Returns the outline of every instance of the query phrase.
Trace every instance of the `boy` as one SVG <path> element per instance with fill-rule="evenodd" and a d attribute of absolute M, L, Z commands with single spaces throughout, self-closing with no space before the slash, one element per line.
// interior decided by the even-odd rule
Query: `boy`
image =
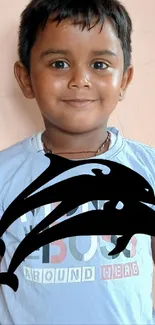
<path fill-rule="evenodd" d="M 49 166 L 49 159 L 44 153 L 51 152 L 68 159 L 105 159 L 120 163 L 132 169 L 144 177 L 153 188 L 155 179 L 154 165 L 155 153 L 153 149 L 138 142 L 122 138 L 117 128 L 107 128 L 108 118 L 115 108 L 119 100 L 122 100 L 133 76 L 133 67 L 131 63 L 131 42 L 132 22 L 125 8 L 116 0 L 91 0 L 87 1 L 73 0 L 32 0 L 22 14 L 19 35 L 19 53 L 20 61 L 15 63 L 15 76 L 25 97 L 29 99 L 35 98 L 43 116 L 45 124 L 45 131 L 39 133 L 4 150 L 0 154 L 0 196 L 1 216 L 13 200 Z M 153 271 L 152 258 L 154 244 L 152 239 L 152 252 L 150 236 L 136 235 L 131 240 L 125 251 L 115 256 L 108 255 L 116 243 L 116 236 L 90 236 L 66 238 L 42 247 L 26 258 L 15 271 L 19 281 L 19 287 L 16 293 L 9 286 L 1 285 L 0 290 L 0 323 L 4 325 L 13 324 L 49 324 L 53 325 L 102 324 L 114 325 L 119 324 L 134 325 L 153 324 L 152 307 L 152 275 Z M 50 204 L 28 212 L 12 224 L 3 235 L 3 239 L 6 245 L 6 252 L 1 261 L 1 272 L 7 272 L 12 257 L 17 247 L 27 234 L 56 206 Z M 88 210 L 105 208 L 102 201 L 92 201 L 67 214 L 66 218 Z M 57 181 L 64 177 L 72 176 L 89 172 L 86 165 L 58 177 Z"/>

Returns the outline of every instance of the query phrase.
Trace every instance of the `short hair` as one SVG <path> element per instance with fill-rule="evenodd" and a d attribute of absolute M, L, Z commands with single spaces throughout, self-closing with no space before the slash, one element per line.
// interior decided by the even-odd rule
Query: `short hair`
<path fill-rule="evenodd" d="M 31 0 L 23 12 L 21 13 L 19 30 L 18 51 L 19 58 L 30 74 L 30 62 L 31 50 L 37 38 L 37 35 L 40 29 L 44 30 L 48 19 L 53 17 L 52 22 L 57 21 L 59 23 L 65 19 L 71 19 L 74 26 L 75 25 L 79 24 L 82 26 L 82 30 L 87 27 L 89 31 L 93 27 L 98 23 L 102 23 L 102 29 L 106 18 L 108 18 L 112 24 L 116 33 L 116 34 L 120 41 L 124 56 L 124 73 L 131 63 L 131 57 L 132 47 L 131 43 L 132 23 L 130 16 L 125 7 L 117 0 Z M 97 18 L 94 25 L 91 28 L 91 23 L 94 18 Z M 79 22 L 79 15 L 82 18 Z"/>

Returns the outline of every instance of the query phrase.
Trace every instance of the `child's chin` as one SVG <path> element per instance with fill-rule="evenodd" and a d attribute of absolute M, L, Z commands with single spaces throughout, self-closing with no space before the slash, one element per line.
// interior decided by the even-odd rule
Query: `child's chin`
<path fill-rule="evenodd" d="M 94 130 L 95 128 L 94 126 L 83 123 L 82 123 L 79 125 L 76 124 L 78 123 L 72 123 L 71 125 L 67 126 L 66 126 L 63 128 L 65 132 L 72 134 L 82 134 L 90 132 Z"/>

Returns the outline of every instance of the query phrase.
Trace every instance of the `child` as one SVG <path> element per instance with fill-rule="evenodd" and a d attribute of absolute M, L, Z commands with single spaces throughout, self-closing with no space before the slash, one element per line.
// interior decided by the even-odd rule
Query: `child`
<path fill-rule="evenodd" d="M 116 127 L 107 127 L 108 120 L 118 102 L 122 100 L 133 76 L 133 67 L 131 63 L 131 44 L 132 22 L 125 8 L 116 0 L 32 0 L 22 14 L 19 35 L 19 55 L 20 61 L 15 63 L 15 77 L 25 97 L 29 99 L 35 98 L 45 122 L 45 131 L 34 135 L 0 152 L 0 198 L 1 216 L 14 199 L 49 166 L 49 158 L 44 153 L 51 152 L 70 160 L 88 159 L 106 159 L 129 167 L 144 177 L 153 188 L 155 179 L 154 163 L 155 159 L 155 151 L 149 146 L 122 137 Z M 134 235 L 124 252 L 113 256 L 107 254 L 115 247 L 117 236 L 83 236 L 67 238 L 45 245 L 28 256 L 19 266 L 15 272 L 19 280 L 19 286 L 16 293 L 7 285 L 0 285 L 0 325 L 39 324 L 64 325 L 101 324 L 115 325 L 122 324 L 131 325 L 153 324 L 152 309 L 152 278 L 153 268 L 152 261 L 151 240 L 148 235 Z M 51 203 L 28 212 L 11 224 L 3 236 L 6 247 L 6 251 L 1 261 L 0 272 L 6 272 L 17 247 L 25 237 L 56 205 Z M 83 212 L 95 209 L 104 209 L 104 201 L 93 201 L 80 206 L 63 217 L 64 219 Z M 91 172 L 86 165 L 58 176 L 57 181 L 63 178 Z M 104 234 L 104 229 L 100 231 Z"/>

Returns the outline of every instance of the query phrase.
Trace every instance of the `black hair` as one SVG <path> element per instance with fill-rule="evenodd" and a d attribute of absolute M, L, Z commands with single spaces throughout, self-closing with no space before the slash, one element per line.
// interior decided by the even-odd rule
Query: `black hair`
<path fill-rule="evenodd" d="M 59 23 L 65 19 L 71 19 L 74 25 L 80 24 L 82 27 L 82 31 L 86 26 L 89 30 L 92 28 L 98 23 L 102 22 L 102 29 L 105 19 L 108 18 L 111 22 L 115 30 L 117 36 L 120 40 L 124 56 L 124 73 L 131 63 L 131 56 L 132 48 L 131 44 L 132 22 L 128 12 L 124 6 L 117 0 L 32 0 L 30 2 L 22 13 L 20 18 L 18 50 L 19 59 L 27 69 L 30 74 L 30 62 L 31 50 L 37 38 L 37 34 L 40 29 L 44 30 L 44 29 L 49 18 Z M 97 18 L 94 25 L 91 28 L 91 23 L 94 18 Z M 79 20 L 79 17 L 83 19 Z"/>

